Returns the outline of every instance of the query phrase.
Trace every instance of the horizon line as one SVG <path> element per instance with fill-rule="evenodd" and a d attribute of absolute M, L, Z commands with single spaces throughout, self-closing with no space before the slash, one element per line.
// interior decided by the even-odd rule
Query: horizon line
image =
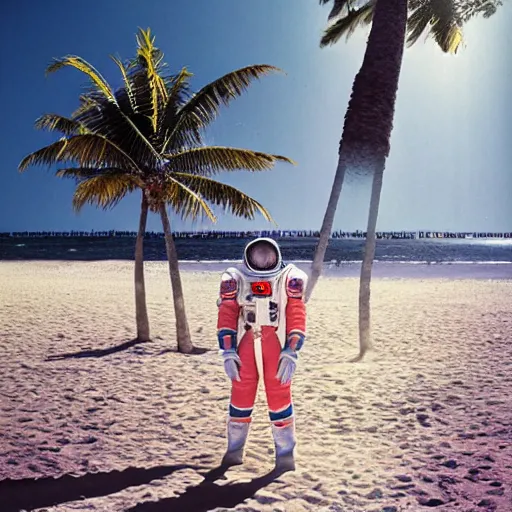
<path fill-rule="evenodd" d="M 277 236 L 283 238 L 292 237 L 307 238 L 317 238 L 321 235 L 319 230 L 303 229 L 292 230 L 288 229 L 260 230 L 213 230 L 190 230 L 172 231 L 173 236 L 182 237 L 216 236 L 228 238 L 235 237 L 262 236 Z M 414 238 L 512 238 L 512 232 L 500 231 L 465 231 L 421 230 L 384 230 L 375 232 L 377 237 Z M 60 231 L 56 230 L 16 231 L 0 231 L 0 238 L 35 237 L 47 236 L 54 237 L 87 237 L 96 236 L 103 237 L 107 236 L 114 237 L 137 237 L 137 231 L 127 230 L 104 229 L 100 230 L 90 229 L 92 230 L 72 230 Z M 366 238 L 366 231 L 358 229 L 354 230 L 339 230 L 331 231 L 330 238 Z M 164 231 L 145 231 L 144 235 L 163 237 Z"/>

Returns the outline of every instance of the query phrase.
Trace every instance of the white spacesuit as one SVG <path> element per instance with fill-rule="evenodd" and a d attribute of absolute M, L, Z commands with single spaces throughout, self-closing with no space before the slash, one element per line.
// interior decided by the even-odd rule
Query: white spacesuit
<path fill-rule="evenodd" d="M 296 367 L 297 353 L 301 348 L 305 339 L 306 325 L 306 310 L 303 298 L 307 283 L 307 275 L 292 264 L 284 265 L 278 244 L 270 238 L 258 238 L 246 244 L 243 268 L 228 268 L 222 276 L 220 290 L 218 322 L 218 340 L 224 361 L 225 371 L 232 381 L 232 389 L 228 423 L 228 447 L 222 463 L 228 466 L 242 463 L 244 446 L 248 435 L 259 379 L 263 380 L 265 388 L 276 453 L 276 469 L 283 471 L 294 470 L 295 426 L 291 392 L 291 380 Z"/>

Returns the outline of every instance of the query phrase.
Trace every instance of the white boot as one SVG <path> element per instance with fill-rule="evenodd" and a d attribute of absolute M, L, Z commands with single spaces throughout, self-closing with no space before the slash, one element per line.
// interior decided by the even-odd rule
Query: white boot
<path fill-rule="evenodd" d="M 221 465 L 224 466 L 228 466 L 241 465 L 243 462 L 243 456 L 244 448 L 250 428 L 250 422 L 240 422 L 228 420 L 227 432 L 228 438 L 228 445 L 227 450 L 222 460 Z"/>
<path fill-rule="evenodd" d="M 294 450 L 296 445 L 295 430 L 295 422 L 293 421 L 283 426 L 277 426 L 272 423 L 272 432 L 275 444 L 276 460 L 275 469 L 280 472 L 295 471 Z"/>

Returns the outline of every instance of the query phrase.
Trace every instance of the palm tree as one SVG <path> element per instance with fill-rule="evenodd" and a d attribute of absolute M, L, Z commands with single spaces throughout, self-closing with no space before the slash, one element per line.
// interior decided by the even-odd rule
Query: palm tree
<path fill-rule="evenodd" d="M 190 73 L 184 68 L 177 74 L 168 74 L 163 54 L 154 44 L 154 39 L 149 30 L 139 30 L 137 37 L 137 56 L 127 64 L 113 57 L 123 76 L 123 85 L 114 92 L 108 83 L 92 65 L 77 56 L 68 56 L 54 61 L 46 71 L 53 72 L 64 67 L 72 67 L 84 72 L 91 82 L 91 89 L 80 97 L 80 107 L 68 118 L 55 114 L 46 114 L 36 121 L 36 126 L 61 133 L 63 137 L 56 142 L 25 157 L 18 168 L 22 171 L 35 164 L 51 165 L 72 162 L 75 166 L 58 170 L 57 175 L 78 180 L 72 204 L 77 211 L 87 203 L 110 209 L 124 197 L 138 188 L 142 191 L 141 210 L 136 246 L 135 283 L 137 328 L 139 337 L 149 338 L 143 274 L 143 241 L 148 210 L 159 214 L 163 224 L 175 313 L 178 350 L 187 354 L 194 351 L 187 320 L 177 254 L 166 207 L 186 218 L 205 216 L 215 222 L 215 216 L 209 204 L 230 210 L 234 215 L 252 219 L 258 212 L 271 221 L 270 214 L 260 203 L 235 188 L 212 179 L 218 172 L 240 170 L 261 171 L 271 169 L 277 161 L 294 163 L 285 157 L 236 148 L 203 145 L 202 132 L 217 116 L 221 107 L 245 92 L 252 81 L 279 69 L 268 65 L 253 65 L 229 73 L 205 86 L 194 95 L 189 92 Z"/>
<path fill-rule="evenodd" d="M 308 301 L 320 275 L 344 179 L 346 173 L 369 176 L 373 179 L 364 255 L 360 278 L 359 309 L 359 328 L 360 350 L 357 360 L 361 359 L 370 347 L 370 286 L 372 265 L 375 252 L 375 234 L 384 168 L 390 148 L 389 142 L 393 124 L 394 110 L 406 33 L 408 32 L 407 44 L 413 45 L 426 30 L 434 38 L 443 52 L 456 53 L 462 42 L 462 25 L 476 14 L 481 13 L 486 17 L 492 16 L 502 0 L 471 0 L 459 2 L 452 0 L 368 0 L 363 1 L 335 0 L 329 16 L 330 25 L 326 30 L 321 41 L 321 47 L 336 43 L 343 35 L 350 36 L 359 26 L 371 23 L 371 29 L 363 62 L 353 84 L 352 92 L 346 114 L 339 149 L 339 160 L 314 257 L 310 282 L 306 296 Z M 320 0 L 320 4 L 327 4 L 331 0 Z"/>

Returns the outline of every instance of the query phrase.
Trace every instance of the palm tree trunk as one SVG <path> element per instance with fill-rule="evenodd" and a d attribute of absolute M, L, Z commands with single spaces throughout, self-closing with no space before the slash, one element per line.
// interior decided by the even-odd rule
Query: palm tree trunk
<path fill-rule="evenodd" d="M 325 212 L 320 234 L 319 240 L 316 247 L 313 261 L 309 278 L 305 297 L 305 301 L 308 302 L 315 286 L 321 274 L 326 251 L 332 231 L 335 215 L 341 192 L 347 166 L 344 158 L 344 153 L 340 152 L 336 172 L 327 207 Z"/>
<path fill-rule="evenodd" d="M 144 261 L 143 246 L 148 214 L 148 203 L 144 191 L 142 191 L 142 197 L 140 217 L 135 249 L 135 266 L 134 271 L 135 293 L 136 322 L 137 330 L 137 341 L 150 341 L 150 329 L 147 309 L 145 288 L 144 269 Z"/>
<path fill-rule="evenodd" d="M 390 139 L 393 126 L 394 112 L 402 61 L 407 21 L 407 0 L 377 0 L 370 34 L 362 66 L 355 80 L 351 99 L 345 120 L 343 144 L 347 143 L 352 162 L 357 172 L 373 178 L 365 247 L 360 277 L 359 310 L 359 336 L 360 352 L 356 360 L 361 360 L 371 346 L 370 315 L 370 290 L 372 266 L 376 248 L 376 226 L 385 165 L 390 148 Z"/>
<path fill-rule="evenodd" d="M 359 335 L 360 351 L 356 360 L 361 360 L 367 351 L 372 347 L 370 335 L 371 331 L 371 319 L 370 302 L 371 288 L 370 290 L 372 268 L 376 246 L 376 229 L 382 185 L 383 181 L 384 162 L 383 160 L 381 170 L 377 170 L 374 174 L 372 186 L 371 196 L 364 254 L 360 276 L 359 303 Z"/>
<path fill-rule="evenodd" d="M 194 351 L 194 347 L 192 343 L 186 314 L 183 290 L 182 286 L 177 253 L 175 243 L 172 234 L 169 220 L 164 202 L 159 207 L 165 237 L 165 241 L 169 267 L 175 314 L 178 352 L 190 354 Z"/>
<path fill-rule="evenodd" d="M 320 275 L 333 224 L 337 206 L 341 192 L 345 174 L 372 175 L 382 167 L 389 152 L 389 143 L 393 122 L 395 101 L 401 67 L 407 19 L 407 0 L 377 0 L 372 25 L 362 66 L 354 80 L 351 96 L 345 116 L 343 131 L 340 143 L 338 164 L 330 197 L 325 213 L 318 244 L 316 248 L 305 301 L 309 299 Z"/>

